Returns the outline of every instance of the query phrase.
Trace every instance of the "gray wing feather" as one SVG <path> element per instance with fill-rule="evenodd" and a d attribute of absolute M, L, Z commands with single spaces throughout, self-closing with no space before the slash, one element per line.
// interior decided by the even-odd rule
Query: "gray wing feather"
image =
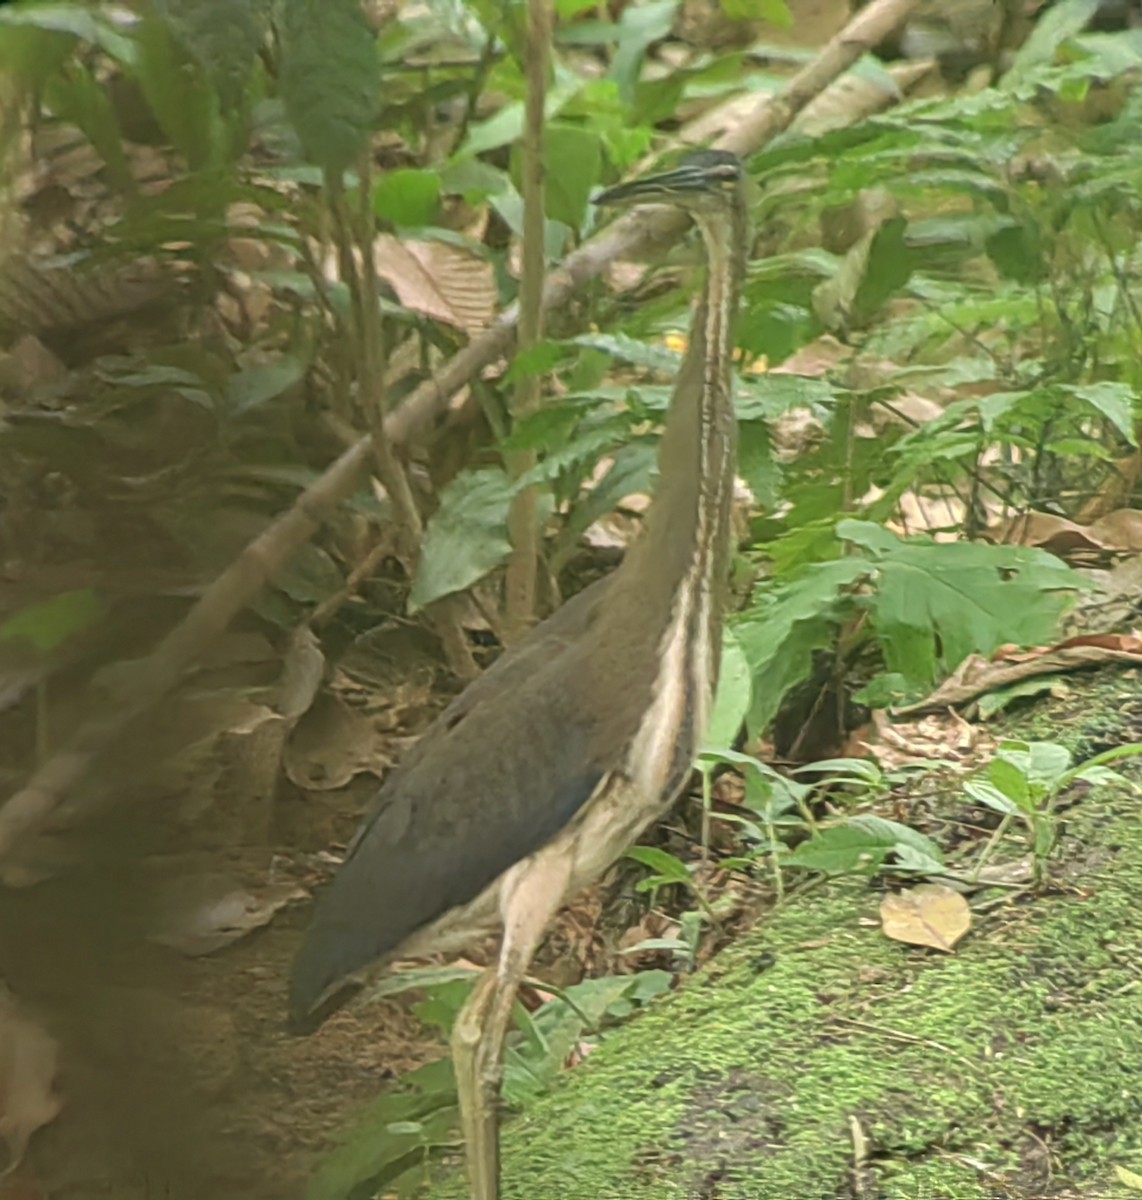
<path fill-rule="evenodd" d="M 382 787 L 375 810 L 359 830 L 336 877 L 318 901 L 312 924 L 293 968 L 290 1012 L 301 1023 L 336 983 L 398 948 L 407 938 L 453 908 L 470 902 L 512 865 L 542 847 L 566 825 L 588 799 L 611 764 L 596 761 L 592 704 L 577 701 L 574 651 L 610 581 L 606 578 L 577 596 L 466 689 L 439 717 Z"/>

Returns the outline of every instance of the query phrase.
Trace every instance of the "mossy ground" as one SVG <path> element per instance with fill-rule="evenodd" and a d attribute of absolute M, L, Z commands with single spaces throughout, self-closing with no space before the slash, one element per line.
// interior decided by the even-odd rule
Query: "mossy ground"
<path fill-rule="evenodd" d="M 1137 794 L 1122 788 L 1091 791 L 1069 810 L 1049 889 L 1040 895 L 1003 896 L 976 914 L 974 929 L 952 956 L 888 942 L 876 919 L 880 888 L 860 880 L 841 880 L 796 896 L 684 986 L 609 1038 L 593 1056 L 505 1128 L 504 1200 L 819 1200 L 860 1196 L 899 1200 L 989 1200 L 998 1197 L 1130 1197 L 1114 1167 L 1142 1173 L 1142 831 Z M 1040 708 L 1011 734 L 1065 741 L 1082 754 L 1142 737 L 1138 680 L 1109 673 L 1086 684 L 1080 701 Z M 433 1189 L 435 1200 L 464 1194 L 454 1176 Z"/>

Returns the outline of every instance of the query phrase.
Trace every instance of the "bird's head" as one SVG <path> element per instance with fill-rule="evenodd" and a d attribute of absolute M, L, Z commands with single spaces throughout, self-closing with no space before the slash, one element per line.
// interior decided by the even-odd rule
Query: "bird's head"
<path fill-rule="evenodd" d="M 636 205 L 660 203 L 678 207 L 698 215 L 723 212 L 740 202 L 746 175 L 741 162 L 732 152 L 720 150 L 703 150 L 689 153 L 673 170 L 640 177 L 605 190 L 594 197 L 593 203 L 598 206 L 628 208 Z"/>

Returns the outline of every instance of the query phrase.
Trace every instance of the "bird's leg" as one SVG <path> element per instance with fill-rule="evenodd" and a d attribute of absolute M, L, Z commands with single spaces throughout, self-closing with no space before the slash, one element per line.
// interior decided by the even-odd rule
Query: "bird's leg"
<path fill-rule="evenodd" d="M 498 962 L 480 978 L 456 1020 L 451 1041 L 472 1200 L 499 1200 L 499 1162 L 498 1107 L 503 1066 L 503 1047 L 518 989 L 547 926 L 564 899 L 571 877 L 571 854 L 543 851 L 510 870 L 501 885 L 500 906 L 504 924 L 504 935 Z"/>

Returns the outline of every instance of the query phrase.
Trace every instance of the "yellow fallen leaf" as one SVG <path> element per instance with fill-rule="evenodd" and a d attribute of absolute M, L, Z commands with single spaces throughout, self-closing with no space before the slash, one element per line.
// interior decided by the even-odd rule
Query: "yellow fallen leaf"
<path fill-rule="evenodd" d="M 910 944 L 930 947 L 948 953 L 971 927 L 971 911 L 963 895 L 943 884 L 921 884 L 907 891 L 888 895 L 881 901 L 880 912 L 883 932 L 891 939 Z"/>
<path fill-rule="evenodd" d="M 1142 1175 L 1129 1170 L 1121 1166 L 1115 1166 L 1115 1172 L 1122 1184 L 1133 1191 L 1142 1192 Z"/>

